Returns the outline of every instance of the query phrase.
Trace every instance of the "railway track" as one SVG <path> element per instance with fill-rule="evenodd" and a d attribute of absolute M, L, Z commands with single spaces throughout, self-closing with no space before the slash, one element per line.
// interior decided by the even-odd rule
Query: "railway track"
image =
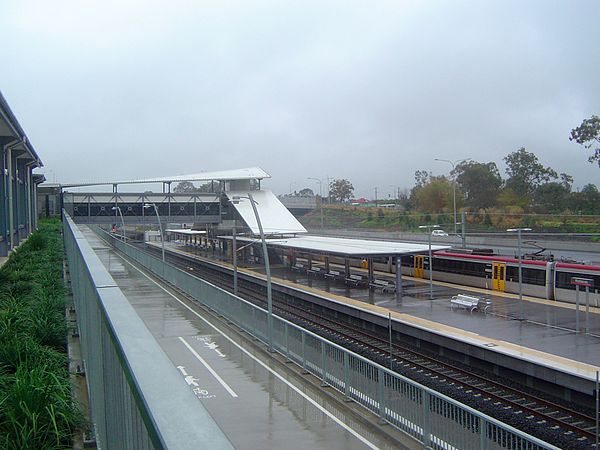
<path fill-rule="evenodd" d="M 391 347 L 389 341 L 379 335 L 359 330 L 336 318 L 324 316 L 322 312 L 316 313 L 306 306 L 296 306 L 291 296 L 273 290 L 273 307 L 276 314 L 354 351 L 364 356 L 472 406 L 492 416 L 534 435 L 569 448 L 591 448 L 595 438 L 595 420 L 592 416 L 509 385 L 423 353 L 394 341 Z M 233 291 L 232 277 L 223 276 L 223 271 L 210 267 L 211 261 L 197 261 L 167 253 L 168 262 L 196 275 L 228 291 Z M 266 307 L 265 290 L 258 284 L 239 279 L 239 292 L 242 297 L 262 307 Z M 150 253 L 159 251 L 150 247 Z"/>

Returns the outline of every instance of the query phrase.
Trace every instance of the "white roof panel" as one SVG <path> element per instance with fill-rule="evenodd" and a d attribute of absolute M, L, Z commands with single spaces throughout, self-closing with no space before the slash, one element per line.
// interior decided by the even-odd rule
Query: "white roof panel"
<path fill-rule="evenodd" d="M 220 171 L 193 173 L 195 174 L 187 174 L 144 179 L 122 180 L 106 181 L 60 184 L 64 187 L 92 186 L 101 185 L 124 184 L 144 184 L 168 182 L 195 181 L 201 181 L 220 180 L 224 181 L 237 180 L 245 180 L 271 178 L 269 174 L 259 167 L 246 168 Z"/>
<path fill-rule="evenodd" d="M 183 229 L 168 229 L 164 232 L 171 233 L 185 235 L 199 235 L 206 234 L 206 231 L 201 230 Z"/>
<path fill-rule="evenodd" d="M 252 196 L 255 201 L 261 223 L 265 234 L 286 234 L 307 233 L 306 229 L 301 224 L 277 198 L 271 191 L 261 190 L 251 192 Z M 258 225 L 253 210 L 251 203 L 248 197 L 248 192 L 240 191 L 230 191 L 225 193 L 231 201 L 235 197 L 239 197 L 239 201 L 233 204 L 233 205 L 253 234 L 258 235 L 259 231 Z"/>
<path fill-rule="evenodd" d="M 271 246 L 275 246 L 291 248 L 308 251 L 349 256 L 366 256 L 410 254 L 427 252 L 430 249 L 428 244 L 387 241 L 381 241 L 320 236 L 300 236 L 280 239 L 268 239 L 267 244 Z M 431 250 L 434 251 L 447 249 L 451 246 L 443 245 L 431 245 Z M 242 238 L 239 240 L 250 240 Z"/>

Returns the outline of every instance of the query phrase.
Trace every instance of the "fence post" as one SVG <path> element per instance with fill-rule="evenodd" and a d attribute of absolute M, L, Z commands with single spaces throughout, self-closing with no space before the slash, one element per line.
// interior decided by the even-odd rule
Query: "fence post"
<path fill-rule="evenodd" d="M 350 392 L 349 368 L 349 356 L 347 352 L 343 352 L 343 362 L 344 366 L 343 366 L 344 388 L 345 400 L 347 401 L 351 401 Z"/>
<path fill-rule="evenodd" d="M 308 373 L 307 369 L 306 368 L 306 334 L 304 330 L 302 330 L 301 334 L 301 338 L 302 344 L 301 342 L 302 350 L 302 365 L 303 371 L 304 373 Z"/>
<path fill-rule="evenodd" d="M 377 374 L 378 376 L 378 391 L 379 413 L 379 423 L 382 424 L 386 423 L 386 414 L 385 410 L 386 406 L 385 404 L 384 385 L 384 381 L 385 373 L 382 368 L 378 368 Z"/>
<path fill-rule="evenodd" d="M 487 450 L 488 446 L 487 431 L 487 426 L 488 426 L 487 422 L 483 417 L 479 417 L 479 421 L 480 443 L 480 449 L 483 450 Z"/>
<path fill-rule="evenodd" d="M 431 424 L 430 405 L 430 394 L 425 389 L 420 392 L 422 393 L 423 421 L 422 425 L 423 435 L 423 444 L 426 448 L 430 446 L 430 428 Z"/>
<path fill-rule="evenodd" d="M 320 340 L 321 352 L 321 361 L 322 381 L 322 387 L 327 386 L 326 377 L 326 365 L 325 348 L 325 344 L 323 340 Z"/>
<path fill-rule="evenodd" d="M 287 323 L 285 322 L 282 324 L 284 325 L 285 335 L 285 342 L 286 354 L 288 361 L 292 359 L 290 357 L 289 338 L 289 334 L 288 330 L 289 328 Z"/>

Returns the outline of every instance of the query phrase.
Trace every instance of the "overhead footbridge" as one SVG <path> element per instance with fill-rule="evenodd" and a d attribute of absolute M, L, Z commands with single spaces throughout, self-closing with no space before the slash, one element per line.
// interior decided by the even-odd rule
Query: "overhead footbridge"
<path fill-rule="evenodd" d="M 259 167 L 248 168 L 151 178 L 104 181 L 89 181 L 58 184 L 56 204 L 60 204 L 76 223 L 89 224 L 120 224 L 130 225 L 160 223 L 179 223 L 203 225 L 220 224 L 228 209 L 227 192 L 233 191 L 240 192 L 260 191 L 261 180 L 271 176 Z M 202 190 L 189 184 L 184 191 L 171 188 L 181 182 L 202 182 Z M 160 185 L 162 192 L 155 192 L 147 190 L 148 185 Z M 132 186 L 145 186 L 143 192 L 130 192 Z M 96 187 L 100 188 L 92 193 L 88 190 Z"/>

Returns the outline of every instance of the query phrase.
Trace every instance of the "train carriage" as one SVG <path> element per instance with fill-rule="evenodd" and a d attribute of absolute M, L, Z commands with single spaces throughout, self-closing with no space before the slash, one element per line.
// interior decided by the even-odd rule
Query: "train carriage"
<path fill-rule="evenodd" d="M 441 281 L 503 292 L 519 293 L 518 258 L 491 254 L 479 255 L 450 250 L 433 252 L 433 280 Z M 575 303 L 576 288 L 571 282 L 573 277 L 582 277 L 591 280 L 590 293 L 590 306 L 600 306 L 600 266 L 549 261 L 522 259 L 522 291 L 524 295 L 553 300 Z M 418 278 L 428 278 L 429 264 L 427 255 L 404 255 L 402 259 L 402 274 Z M 392 260 L 385 258 L 373 259 L 374 269 L 394 273 L 396 269 Z M 581 287 L 580 302 L 584 303 L 583 294 L 585 288 Z"/>

